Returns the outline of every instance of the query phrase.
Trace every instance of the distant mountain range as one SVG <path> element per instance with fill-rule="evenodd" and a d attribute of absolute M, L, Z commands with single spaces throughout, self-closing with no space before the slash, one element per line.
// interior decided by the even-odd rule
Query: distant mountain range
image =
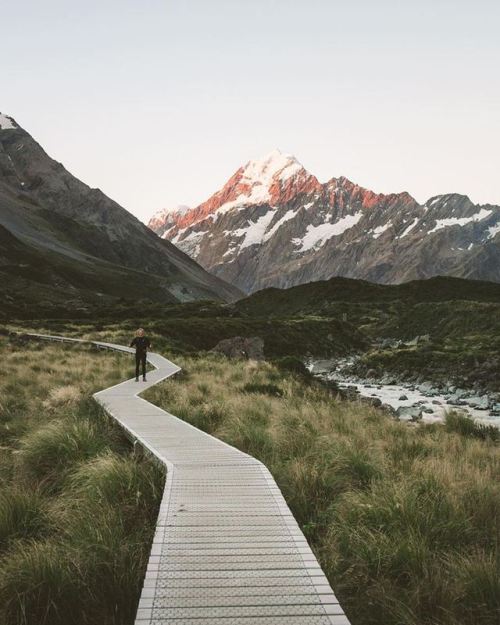
<path fill-rule="evenodd" d="M 160 239 L 131 214 L 97 189 L 92 189 L 69 173 L 63 165 L 50 158 L 38 143 L 10 117 L 0 114 L 0 294 L 2 301 L 0 316 L 21 316 L 82 314 L 107 307 L 112 314 L 120 305 L 126 308 L 132 303 L 144 299 L 160 302 L 176 302 L 200 299 L 233 300 L 241 295 L 238 289 L 210 274 L 171 243 Z"/>
<path fill-rule="evenodd" d="M 407 193 L 379 194 L 363 188 L 343 177 L 321 183 L 294 158 L 276 150 L 261 160 L 251 161 L 238 169 L 221 190 L 195 208 L 181 207 L 159 211 L 149 221 L 149 227 L 161 237 L 169 240 L 212 273 L 249 293 L 270 286 L 283 288 L 338 276 L 362 279 L 380 283 L 395 283 L 444 275 L 500 282 L 500 207 L 493 205 L 475 205 L 465 195 L 453 194 L 435 196 L 422 205 Z"/>

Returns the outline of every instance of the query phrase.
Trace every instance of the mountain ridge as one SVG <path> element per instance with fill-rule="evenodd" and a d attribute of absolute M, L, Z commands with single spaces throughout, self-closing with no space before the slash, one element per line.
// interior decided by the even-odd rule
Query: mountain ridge
<path fill-rule="evenodd" d="M 500 207 L 492 205 L 474 205 L 467 196 L 452 193 L 432 197 L 422 206 L 407 192 L 387 194 L 376 193 L 353 182 L 343 176 L 321 183 L 293 157 L 275 150 L 261 160 L 249 162 L 234 173 L 225 185 L 205 202 L 181 214 L 166 210 L 152 217 L 148 224 L 159 236 L 168 239 L 198 261 L 206 269 L 232 283 L 248 293 L 270 286 L 287 287 L 311 281 L 326 279 L 336 275 L 384 283 L 397 283 L 441 274 L 500 282 L 500 237 Z"/>
<path fill-rule="evenodd" d="M 34 139 L 11 117 L 0 114 L 0 226 L 6 229 L 0 243 L 0 270 L 13 293 L 23 304 L 26 314 L 30 305 L 38 307 L 42 298 L 44 310 L 49 310 L 53 302 L 64 302 L 64 295 L 77 308 L 83 311 L 106 299 L 110 305 L 114 299 L 134 301 L 141 299 L 170 302 L 209 298 L 229 301 L 239 297 L 240 291 L 201 268 L 198 264 L 169 242 L 160 240 L 145 225 L 98 189 L 92 189 L 67 171 L 62 164 L 52 159 Z M 31 277 L 23 270 L 16 251 L 23 248 L 32 263 Z M 42 284 L 38 280 L 41 265 L 46 276 L 53 276 Z M 15 300 L 10 310 L 16 313 Z"/>

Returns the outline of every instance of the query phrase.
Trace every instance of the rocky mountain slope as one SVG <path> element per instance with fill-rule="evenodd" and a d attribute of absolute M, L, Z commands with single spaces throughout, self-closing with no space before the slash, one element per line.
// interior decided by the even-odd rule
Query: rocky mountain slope
<path fill-rule="evenodd" d="M 222 189 L 198 207 L 161 211 L 152 217 L 148 226 L 163 238 L 169 240 L 214 274 L 249 292 L 272 286 L 282 288 L 337 276 L 357 278 L 383 283 L 395 283 L 441 275 L 447 275 L 500 282 L 500 207 L 492 205 L 477 206 L 465 196 L 454 194 L 438 196 L 421 205 L 407 193 L 377 194 L 341 177 L 321 183 L 293 157 L 274 151 L 262 160 L 252 161 L 237 171 Z"/>
<path fill-rule="evenodd" d="M 4 302 L 3 313 L 13 316 L 35 314 L 62 314 L 68 310 L 86 312 L 105 304 L 113 311 L 121 300 L 125 307 L 128 302 L 143 299 L 170 302 L 209 298 L 228 301 L 239 297 L 239 291 L 203 269 L 193 260 L 169 242 L 160 239 L 128 212 L 97 189 L 92 189 L 69 173 L 62 165 L 50 158 L 38 143 L 10 117 L 0 114 L 0 294 Z"/>

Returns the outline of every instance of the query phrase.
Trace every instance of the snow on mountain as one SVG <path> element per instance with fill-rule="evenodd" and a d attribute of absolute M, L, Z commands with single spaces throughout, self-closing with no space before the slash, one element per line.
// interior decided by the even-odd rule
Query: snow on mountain
<path fill-rule="evenodd" d="M 427 233 L 430 234 L 444 228 L 457 225 L 462 226 L 472 222 L 477 222 L 482 220 L 486 218 L 492 214 L 492 210 L 489 210 L 482 208 L 475 214 L 471 216 L 461 218 L 455 217 L 440 219 L 436 220 L 436 225 Z"/>
<path fill-rule="evenodd" d="M 4 114 L 0 113 L 0 130 L 3 130 L 14 129 L 17 127 L 15 123 L 12 118 Z"/>
<path fill-rule="evenodd" d="M 308 224 L 306 234 L 301 238 L 295 238 L 291 242 L 300 247 L 296 252 L 305 252 L 322 245 L 328 240 L 335 236 L 341 235 L 359 222 L 363 215 L 362 211 L 359 211 L 353 215 L 348 215 L 333 223 L 328 222 L 320 224 L 316 226 Z"/>
<path fill-rule="evenodd" d="M 286 287 L 313 280 L 325 279 L 338 275 L 382 282 L 396 282 L 442 274 L 500 281 L 500 245 L 493 240 L 500 230 L 500 206 L 476 206 L 464 195 L 448 194 L 431 198 L 425 205 L 421 205 L 407 193 L 379 194 L 359 186 L 344 177 L 334 178 L 323 184 L 307 171 L 294 156 L 274 150 L 263 158 L 251 161 L 239 168 L 222 188 L 197 207 L 185 210 L 161 211 L 153 216 L 148 225 L 158 234 L 174 243 L 210 271 L 248 292 L 269 286 Z"/>

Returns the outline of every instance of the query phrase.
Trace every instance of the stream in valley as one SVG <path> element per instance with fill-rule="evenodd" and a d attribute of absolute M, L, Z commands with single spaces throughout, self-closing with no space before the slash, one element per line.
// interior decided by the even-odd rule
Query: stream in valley
<path fill-rule="evenodd" d="M 309 368 L 313 374 L 325 379 L 335 381 L 342 390 L 360 395 L 359 396 L 372 399 L 376 405 L 384 405 L 389 406 L 393 409 L 400 420 L 409 421 L 440 422 L 444 420 L 446 413 L 451 410 L 462 411 L 481 423 L 500 427 L 500 397 L 496 394 L 477 393 L 472 390 L 458 388 L 451 386 L 444 388 L 434 387 L 429 381 L 419 385 L 409 384 L 382 384 L 372 380 L 368 381 L 346 376 L 340 373 L 346 362 L 319 361 L 309 362 Z"/>

